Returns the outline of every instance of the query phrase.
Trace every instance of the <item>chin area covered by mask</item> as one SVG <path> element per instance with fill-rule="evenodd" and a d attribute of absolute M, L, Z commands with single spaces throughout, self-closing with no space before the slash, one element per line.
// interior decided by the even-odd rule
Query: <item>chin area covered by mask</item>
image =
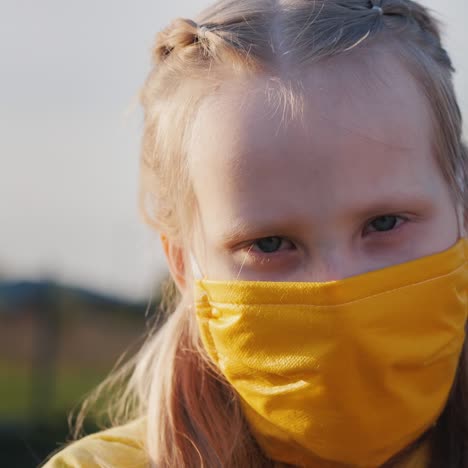
<path fill-rule="evenodd" d="M 377 467 L 417 439 L 434 424 L 445 407 L 455 376 L 464 341 L 467 312 L 468 257 L 468 238 L 462 237 L 455 245 L 445 251 L 411 261 L 336 281 L 322 283 L 304 282 L 221 281 L 198 279 L 195 285 L 195 302 L 201 339 L 210 357 L 238 393 L 251 430 L 264 452 L 272 459 L 301 466 L 322 467 L 338 464 L 359 467 Z"/>

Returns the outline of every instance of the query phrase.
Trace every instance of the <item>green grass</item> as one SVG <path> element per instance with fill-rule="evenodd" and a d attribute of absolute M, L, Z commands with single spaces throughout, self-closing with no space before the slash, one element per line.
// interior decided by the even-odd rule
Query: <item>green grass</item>
<path fill-rule="evenodd" d="M 12 418 L 17 417 L 20 419 L 25 419 L 29 410 L 28 403 L 32 391 L 29 384 L 30 380 L 27 370 L 23 368 L 14 367 L 5 363 L 0 363 L 0 418 Z"/>
<path fill-rule="evenodd" d="M 48 380 L 37 375 L 33 381 L 31 369 L 26 366 L 20 366 L 0 361 L 0 419 L 26 420 L 43 415 L 60 414 L 64 415 L 78 403 L 83 397 L 88 392 L 103 380 L 109 370 L 67 368 L 59 371 L 56 377 L 55 384 L 51 386 L 49 391 Z M 37 396 L 45 393 L 44 398 Z M 33 397 L 36 404 L 33 408 Z"/>

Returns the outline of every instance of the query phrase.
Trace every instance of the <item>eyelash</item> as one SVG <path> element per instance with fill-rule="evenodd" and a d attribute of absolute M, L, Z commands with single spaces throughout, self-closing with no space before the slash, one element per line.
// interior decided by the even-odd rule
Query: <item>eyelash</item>
<path fill-rule="evenodd" d="M 371 231 L 377 233 L 380 235 L 388 235 L 398 229 L 401 224 L 404 224 L 407 220 L 408 222 L 408 218 L 404 216 L 391 214 L 386 214 L 388 215 L 383 215 L 373 218 L 366 224 L 369 225 L 378 220 L 382 218 L 388 217 L 397 218 L 397 223 L 399 219 L 400 220 L 404 221 L 398 225 L 394 228 L 387 231 Z"/>
<path fill-rule="evenodd" d="M 408 221 L 407 217 L 399 215 L 388 214 L 376 217 L 367 222 L 366 227 L 378 220 L 386 217 L 397 218 L 397 225 L 393 228 L 387 231 L 371 231 L 371 233 L 374 233 L 382 237 L 390 235 L 395 231 L 399 229 L 401 225 Z M 278 250 L 270 253 L 259 250 L 253 250 L 257 243 L 261 241 L 266 239 L 277 238 L 282 241 L 292 242 L 287 239 L 280 236 L 269 236 L 253 240 L 249 243 L 248 248 L 247 254 L 254 256 L 269 256 L 276 255 L 283 250 Z M 398 221 L 402 221 L 399 223 L 398 225 Z M 253 255 L 251 252 L 253 251 Z"/>

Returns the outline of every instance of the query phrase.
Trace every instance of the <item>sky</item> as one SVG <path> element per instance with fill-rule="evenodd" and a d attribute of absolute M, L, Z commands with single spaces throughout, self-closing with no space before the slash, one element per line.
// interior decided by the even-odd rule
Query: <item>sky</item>
<path fill-rule="evenodd" d="M 174 0 L 166 4 L 160 0 L 99 0 L 64 1 L 60 0 L 16 0 L 12 2 L 3 1 L 0 25 L 0 279 L 52 279 L 64 284 L 72 284 L 115 295 L 124 299 L 145 300 L 167 271 L 158 237 L 140 220 L 137 203 L 139 150 L 142 122 L 137 95 L 149 69 L 151 48 L 156 33 L 177 16 L 192 17 L 211 2 L 204 0 Z M 466 22 L 468 7 L 466 0 L 428 0 L 421 2 L 434 9 L 444 26 L 446 44 L 457 68 L 456 85 L 463 111 L 468 117 L 468 63 Z"/>

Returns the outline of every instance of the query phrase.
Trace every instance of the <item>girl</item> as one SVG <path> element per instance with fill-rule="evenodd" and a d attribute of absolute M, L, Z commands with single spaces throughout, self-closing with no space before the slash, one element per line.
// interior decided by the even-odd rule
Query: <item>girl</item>
<path fill-rule="evenodd" d="M 155 65 L 142 92 L 145 120 L 141 164 L 142 209 L 147 221 L 159 231 L 178 293 L 166 322 L 119 375 L 126 383 L 111 411 L 116 427 L 77 441 L 51 459 L 45 467 L 319 467 L 467 467 L 468 389 L 464 334 L 467 309 L 467 271 L 466 209 L 467 151 L 461 140 L 462 120 L 453 89 L 451 61 L 440 43 L 439 28 L 426 9 L 410 0 L 220 0 L 195 22 L 180 18 L 158 36 L 154 51 Z"/>

